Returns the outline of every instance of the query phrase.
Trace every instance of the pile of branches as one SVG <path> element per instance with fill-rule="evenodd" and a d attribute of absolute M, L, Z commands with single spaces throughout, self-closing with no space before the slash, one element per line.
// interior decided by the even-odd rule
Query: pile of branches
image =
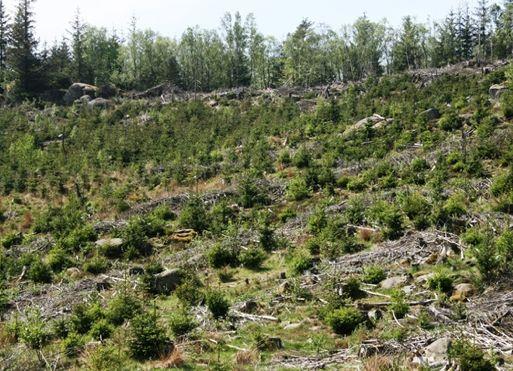
<path fill-rule="evenodd" d="M 406 261 L 412 265 L 422 265 L 436 257 L 436 261 L 441 261 L 451 255 L 462 254 L 464 247 L 460 242 L 458 236 L 450 233 L 440 231 L 418 232 L 410 232 L 397 241 L 389 241 L 381 244 L 369 251 L 364 251 L 354 254 L 344 256 L 334 262 L 327 263 L 328 265 L 325 269 L 325 274 L 332 275 L 361 273 L 366 266 L 373 265 L 379 265 L 394 264 L 402 261 Z"/>

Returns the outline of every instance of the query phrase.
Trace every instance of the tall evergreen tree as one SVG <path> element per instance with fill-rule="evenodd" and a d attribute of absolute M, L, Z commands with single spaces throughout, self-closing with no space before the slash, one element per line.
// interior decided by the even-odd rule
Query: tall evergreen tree
<path fill-rule="evenodd" d="M 80 11 L 81 10 L 77 9 L 75 16 L 71 24 L 71 37 L 72 61 L 73 79 L 77 81 L 85 81 L 86 77 L 86 71 L 84 51 L 84 37 L 86 29 L 86 26 L 82 20 L 80 15 Z"/>
<path fill-rule="evenodd" d="M 40 62 L 36 54 L 36 49 L 38 44 L 33 33 L 34 25 L 33 14 L 31 8 L 33 0 L 20 0 L 18 4 L 10 36 L 10 46 L 8 52 L 8 62 L 10 70 L 12 70 L 15 83 L 14 94 L 17 99 L 23 99 L 35 96 L 42 88 L 42 84 L 40 70 Z"/>
<path fill-rule="evenodd" d="M 425 43 L 427 31 L 424 25 L 416 24 L 410 16 L 404 18 L 402 29 L 399 39 L 393 48 L 393 63 L 395 70 L 399 71 L 408 69 L 414 69 L 422 67 L 427 64 L 426 51 L 426 43 Z"/>
<path fill-rule="evenodd" d="M 474 34 L 474 28 L 472 24 L 472 19 L 467 5 L 464 10 L 460 10 L 458 13 L 457 29 L 458 39 L 458 52 L 460 60 L 469 60 L 473 57 Z"/>
<path fill-rule="evenodd" d="M 488 57 L 490 50 L 489 36 L 490 32 L 490 24 L 491 20 L 490 13 L 490 9 L 488 6 L 488 0 L 479 0 L 477 6 L 475 10 L 475 15 L 477 23 L 476 38 L 477 47 L 476 52 L 476 56 L 479 63 Z"/>
<path fill-rule="evenodd" d="M 437 30 L 438 34 L 436 38 L 435 45 L 432 51 L 431 59 L 434 66 L 439 67 L 444 65 L 456 63 L 459 59 L 458 46 L 458 39 L 457 30 L 456 15 L 452 9 L 448 15 L 441 24 L 437 26 Z"/>
<path fill-rule="evenodd" d="M 8 22 L 8 15 L 6 14 L 5 7 L 3 0 L 0 0 L 0 83 L 4 78 L 6 67 L 7 58 L 8 36 L 9 27 Z"/>

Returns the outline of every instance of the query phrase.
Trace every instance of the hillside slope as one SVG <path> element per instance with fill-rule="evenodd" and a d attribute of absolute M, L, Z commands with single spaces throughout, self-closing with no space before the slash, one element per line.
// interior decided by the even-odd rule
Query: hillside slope
<path fill-rule="evenodd" d="M 511 282 L 513 250 L 513 125 L 513 92 L 508 91 L 505 73 L 510 67 L 493 69 L 448 69 L 439 73 L 425 71 L 370 79 L 339 88 L 336 95 L 315 98 L 315 93 L 238 96 L 205 96 L 203 101 L 118 98 L 110 106 L 91 109 L 87 104 L 39 109 L 29 104 L 0 110 L 0 235 L 0 363 L 3 369 L 143 369 L 180 367 L 188 369 L 315 369 L 322 368 L 409 369 L 455 365 L 468 370 L 508 369 L 512 363 L 513 328 Z"/>

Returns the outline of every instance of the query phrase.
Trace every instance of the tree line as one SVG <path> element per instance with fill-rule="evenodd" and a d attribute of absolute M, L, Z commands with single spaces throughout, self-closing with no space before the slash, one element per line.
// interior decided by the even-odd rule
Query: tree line
<path fill-rule="evenodd" d="M 3 90 L 16 99 L 39 97 L 66 88 L 73 82 L 83 82 L 99 85 L 112 83 L 123 89 L 145 89 L 165 81 L 170 81 L 184 89 L 196 91 L 209 91 L 217 89 L 244 86 L 263 88 L 287 85 L 308 86 L 333 82 L 357 80 L 369 76 L 427 67 L 436 67 L 471 60 L 479 62 L 510 57 L 513 53 L 513 0 L 506 0 L 500 4 L 489 4 L 487 0 L 478 0 L 473 7 L 467 6 L 452 11 L 442 20 L 429 24 L 420 23 L 410 16 L 404 17 L 400 27 L 394 28 L 385 21 L 375 22 L 363 16 L 338 31 L 305 19 L 282 41 L 260 33 L 253 14 L 243 18 L 239 12 L 222 17 L 220 29 L 212 30 L 190 27 L 177 40 L 163 36 L 149 29 L 141 30 L 133 18 L 124 38 L 119 33 L 87 24 L 78 12 L 70 24 L 69 32 L 51 46 L 40 45 L 34 31 L 34 14 L 31 7 L 34 0 L 20 0 L 13 16 L 7 14 L 2 0 L 0 0 L 0 80 Z"/>

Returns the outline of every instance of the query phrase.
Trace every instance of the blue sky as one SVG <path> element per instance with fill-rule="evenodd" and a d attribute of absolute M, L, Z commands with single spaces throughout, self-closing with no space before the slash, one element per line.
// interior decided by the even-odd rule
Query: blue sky
<path fill-rule="evenodd" d="M 306 17 L 315 22 L 326 24 L 336 29 L 355 20 L 359 16 L 365 13 L 373 20 L 388 19 L 391 24 L 399 24 L 402 17 L 409 14 L 415 16 L 421 21 L 427 21 L 428 15 L 433 19 L 440 19 L 452 8 L 456 9 L 466 3 L 459 0 L 351 0 L 187 0 L 35 0 L 34 9 L 37 14 L 37 29 L 40 40 L 51 42 L 64 34 L 77 7 L 80 7 L 83 18 L 91 24 L 125 31 L 132 16 L 136 16 L 141 27 L 154 29 L 164 35 L 174 37 L 180 35 L 187 26 L 199 25 L 205 28 L 217 28 L 221 17 L 225 12 L 238 10 L 244 14 L 251 12 L 255 14 L 260 29 L 266 34 L 273 35 L 281 39 Z M 4 0 L 8 10 L 13 10 L 18 0 Z M 474 6 L 475 2 L 469 1 L 470 7 Z"/>

